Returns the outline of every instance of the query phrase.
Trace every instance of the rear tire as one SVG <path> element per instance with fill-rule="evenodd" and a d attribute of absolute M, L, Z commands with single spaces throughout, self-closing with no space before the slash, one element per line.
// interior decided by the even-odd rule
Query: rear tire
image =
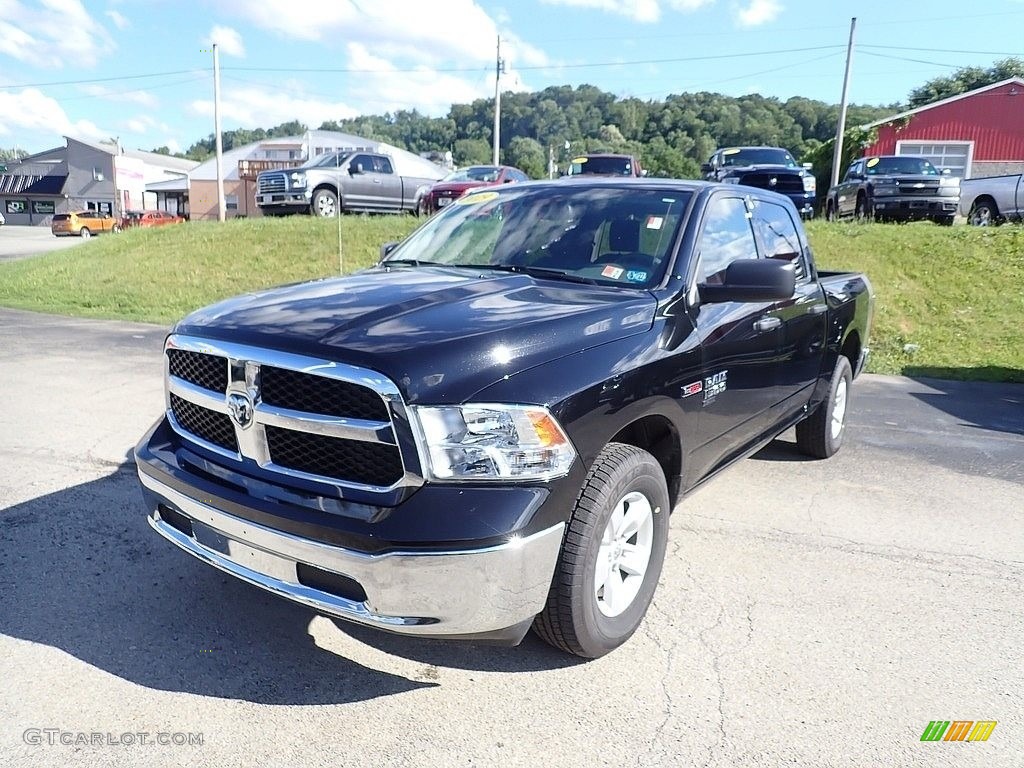
<path fill-rule="evenodd" d="M 623 644 L 638 628 L 650 604 L 660 576 L 667 543 L 670 503 L 664 472 L 656 459 L 648 452 L 629 444 L 609 443 L 591 466 L 569 520 L 546 606 L 534 621 L 533 630 L 547 643 L 566 652 L 586 658 L 598 658 Z"/>
<path fill-rule="evenodd" d="M 817 408 L 814 412 L 796 425 L 797 446 L 800 451 L 809 456 L 822 459 L 831 457 L 841 448 L 846 429 L 850 389 L 853 377 L 850 361 L 844 356 L 840 354 L 831 378 L 828 396 Z"/>
<path fill-rule="evenodd" d="M 974 226 L 996 226 L 999 222 L 999 214 L 995 203 L 988 198 L 982 198 L 973 204 L 968 217 L 968 223 Z"/>

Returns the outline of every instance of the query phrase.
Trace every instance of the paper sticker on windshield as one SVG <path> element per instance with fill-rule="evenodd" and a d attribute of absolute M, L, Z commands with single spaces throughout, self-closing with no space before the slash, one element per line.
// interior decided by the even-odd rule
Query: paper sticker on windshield
<path fill-rule="evenodd" d="M 869 168 L 873 167 L 879 163 L 880 158 L 875 157 L 877 158 L 872 158 L 867 161 L 866 166 Z"/>
<path fill-rule="evenodd" d="M 587 162 L 589 158 L 583 157 L 576 157 L 578 158 L 574 158 L 571 162 L 575 164 L 582 164 Z"/>
<path fill-rule="evenodd" d="M 479 192 L 462 196 L 455 201 L 455 204 L 460 205 L 473 205 L 488 202 L 495 199 L 499 196 L 497 192 Z"/>
<path fill-rule="evenodd" d="M 724 150 L 722 154 L 725 155 L 729 155 L 738 154 L 741 150 L 738 148 L 731 148 L 733 149 L 728 149 Z"/>
<path fill-rule="evenodd" d="M 646 224 L 647 229 L 657 230 L 661 229 L 664 222 L 664 218 L 659 216 L 652 216 L 647 217 Z"/>
<path fill-rule="evenodd" d="M 631 270 L 626 273 L 626 279 L 631 282 L 646 282 L 648 275 L 647 271 L 637 270 Z"/>
<path fill-rule="evenodd" d="M 624 269 L 610 265 L 606 265 L 601 273 L 601 276 L 613 279 L 618 279 L 622 276 Z"/>

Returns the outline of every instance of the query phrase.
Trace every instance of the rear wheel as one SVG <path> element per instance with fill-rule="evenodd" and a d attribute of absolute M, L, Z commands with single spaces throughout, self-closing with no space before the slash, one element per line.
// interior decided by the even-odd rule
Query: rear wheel
<path fill-rule="evenodd" d="M 988 198 L 984 198 L 974 202 L 968 217 L 968 223 L 974 226 L 993 226 L 997 224 L 999 215 L 998 210 L 994 202 Z"/>
<path fill-rule="evenodd" d="M 831 458 L 840 448 L 844 439 L 852 374 L 850 362 L 846 357 L 841 355 L 838 359 L 831 378 L 828 397 L 818 406 L 816 410 L 796 425 L 797 446 L 804 454 L 817 458 Z"/>
<path fill-rule="evenodd" d="M 81 228 L 79 233 L 81 238 L 86 239 L 90 238 L 92 235 L 91 231 L 86 227 Z"/>
<path fill-rule="evenodd" d="M 664 473 L 657 460 L 649 452 L 627 444 L 611 443 L 598 456 L 588 474 L 569 521 L 546 605 L 533 624 L 534 631 L 546 642 L 569 653 L 588 658 L 600 657 L 621 645 L 636 631 L 651 602 L 663 564 L 667 541 L 670 504 Z"/>

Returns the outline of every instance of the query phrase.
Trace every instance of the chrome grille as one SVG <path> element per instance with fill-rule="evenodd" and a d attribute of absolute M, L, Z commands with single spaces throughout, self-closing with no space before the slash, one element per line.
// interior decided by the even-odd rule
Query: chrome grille
<path fill-rule="evenodd" d="M 899 193 L 903 195 L 913 195 L 938 196 L 938 185 L 932 185 L 926 184 L 920 187 L 915 186 L 915 182 L 898 182 Z"/>
<path fill-rule="evenodd" d="M 397 450 L 392 446 L 324 436 L 268 426 L 266 432 L 271 460 L 275 465 L 315 475 L 345 477 L 365 485 L 380 486 L 390 486 L 401 478 L 403 470 Z"/>
<path fill-rule="evenodd" d="M 260 382 L 261 399 L 265 403 L 300 411 L 375 421 L 385 421 L 389 419 L 386 407 L 379 394 L 368 388 L 346 381 L 311 375 L 301 372 L 265 365 L 261 367 Z"/>
<path fill-rule="evenodd" d="M 171 426 L 183 437 L 236 463 L 248 459 L 265 469 L 286 476 L 375 491 L 422 485 L 418 451 L 404 404 L 396 386 L 389 379 L 367 369 L 329 361 L 222 342 L 207 341 L 174 334 L 167 341 L 165 360 L 167 407 Z"/>
<path fill-rule="evenodd" d="M 170 374 L 212 391 L 225 392 L 228 385 L 228 370 L 226 358 L 202 353 L 183 350 L 169 349 L 167 353 Z"/>
<path fill-rule="evenodd" d="M 259 193 L 265 193 L 282 192 L 286 190 L 287 186 L 287 179 L 285 174 L 280 172 L 264 172 L 259 174 L 257 184 Z"/>
<path fill-rule="evenodd" d="M 228 416 L 192 403 L 172 393 L 170 396 L 171 410 L 175 420 L 180 427 L 208 442 L 227 450 L 234 452 L 238 451 L 234 425 Z"/>

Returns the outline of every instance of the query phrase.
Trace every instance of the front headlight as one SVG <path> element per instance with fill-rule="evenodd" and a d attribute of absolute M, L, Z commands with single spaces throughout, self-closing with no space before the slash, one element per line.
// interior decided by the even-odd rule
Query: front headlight
<path fill-rule="evenodd" d="M 724 178 L 723 177 L 722 182 L 724 183 L 739 184 L 739 177 L 732 176 L 728 176 Z"/>
<path fill-rule="evenodd" d="M 306 178 L 305 174 L 301 173 L 292 173 L 290 177 L 292 187 L 297 188 L 304 188 L 306 185 Z"/>
<path fill-rule="evenodd" d="M 810 193 L 816 192 L 816 178 L 811 175 L 806 175 L 802 177 L 803 183 L 803 188 L 805 192 Z"/>
<path fill-rule="evenodd" d="M 941 176 L 939 182 L 939 186 L 944 188 L 949 187 L 959 187 L 961 180 L 959 177 L 949 176 Z"/>
<path fill-rule="evenodd" d="M 547 480 L 566 475 L 577 454 L 564 431 L 547 409 L 541 406 L 494 404 L 468 404 L 459 406 L 413 406 L 411 410 L 418 422 L 425 442 L 429 475 L 432 479 L 452 481 L 469 480 Z"/>

